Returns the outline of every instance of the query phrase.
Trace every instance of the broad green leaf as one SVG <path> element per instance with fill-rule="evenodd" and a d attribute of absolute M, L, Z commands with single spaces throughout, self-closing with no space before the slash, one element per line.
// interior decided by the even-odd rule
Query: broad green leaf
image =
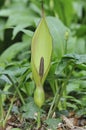
<path fill-rule="evenodd" d="M 84 38 L 79 38 L 76 40 L 75 49 L 75 53 L 80 54 L 86 54 L 86 43 Z"/>
<path fill-rule="evenodd" d="M 67 105 L 68 107 L 74 109 L 72 110 L 77 110 L 78 109 L 77 105 L 69 102 L 67 102 Z"/>
<path fill-rule="evenodd" d="M 10 16 L 6 24 L 6 28 L 7 28 L 19 25 L 23 26 L 24 23 L 29 26 L 30 25 L 31 25 L 33 21 L 33 17 L 31 16 L 28 17 L 28 15 L 20 13 L 21 14 L 15 14 Z M 15 19 L 14 21 L 14 17 L 18 17 Z M 22 15 L 23 15 L 23 16 L 22 17 Z"/>
<path fill-rule="evenodd" d="M 4 95 L 12 95 L 12 93 L 7 91 L 2 91 L 0 88 L 0 96 L 1 94 L 4 99 Z M 3 100 L 3 99 L 2 98 L 2 100 Z"/>
<path fill-rule="evenodd" d="M 4 34 L 5 22 L 2 20 L 0 20 L 0 40 L 4 40 Z"/>
<path fill-rule="evenodd" d="M 61 60 L 59 64 L 57 66 L 55 72 L 56 75 L 61 74 L 66 67 L 68 63 L 69 62 L 67 62 L 63 60 Z"/>
<path fill-rule="evenodd" d="M 61 119 L 57 119 L 51 118 L 49 119 L 48 119 L 44 121 L 48 126 L 48 128 L 53 129 L 51 130 L 56 130 L 58 126 L 58 125 L 61 121 Z"/>
<path fill-rule="evenodd" d="M 66 27 L 64 25 L 58 18 L 52 17 L 47 17 L 47 23 L 52 37 L 53 41 L 53 47 L 54 51 L 53 52 L 53 56 L 57 58 L 57 61 L 59 61 L 64 54 L 65 50 L 65 34 L 68 29 L 68 31 L 70 30 Z"/>
<path fill-rule="evenodd" d="M 32 96 L 32 95 L 34 91 L 35 86 L 33 81 L 29 82 L 25 82 L 23 87 L 22 85 L 22 87 L 21 90 L 27 94 L 28 96 Z"/>
<path fill-rule="evenodd" d="M 0 80 L 2 80 L 9 84 L 12 84 L 8 78 L 4 75 L 3 74 L 0 78 Z"/>
<path fill-rule="evenodd" d="M 0 12 L 0 16 L 6 17 L 10 15 L 11 14 L 11 10 L 9 9 L 2 9 Z"/>
<path fill-rule="evenodd" d="M 76 114 L 76 115 L 81 116 L 86 115 L 86 108 L 82 108 L 84 109 L 79 109 Z"/>
<path fill-rule="evenodd" d="M 39 110 L 37 106 L 35 104 L 33 100 L 30 101 L 22 107 L 22 111 L 24 112 L 23 115 L 24 118 L 28 119 L 29 118 L 34 119 L 35 117 L 35 112 L 36 114 Z"/>
<path fill-rule="evenodd" d="M 76 29 L 76 33 L 77 37 L 86 37 L 86 25 L 82 25 Z"/>
<path fill-rule="evenodd" d="M 85 5 L 84 0 L 82 1 L 78 0 L 80 1 L 73 1 L 73 5 L 75 13 L 78 17 L 78 18 L 82 18 L 83 13 L 82 9 L 83 11 L 83 5 L 84 3 Z"/>
<path fill-rule="evenodd" d="M 58 66 L 57 64 L 56 74 L 60 74 L 58 73 L 61 72 L 66 66 L 68 64 L 72 65 L 75 64 L 76 66 L 77 67 L 83 70 L 86 70 L 86 55 L 85 54 L 81 55 L 75 53 L 73 54 L 68 54 L 64 55 L 60 63 L 59 64 Z M 63 62 L 64 66 L 62 64 L 60 67 L 61 62 Z M 59 70 L 58 71 L 58 69 L 59 69 Z"/>
<path fill-rule="evenodd" d="M 67 57 L 69 59 L 73 59 L 76 64 L 86 64 L 86 54 L 81 55 L 77 54 L 66 54 L 68 55 L 64 55 L 65 60 Z"/>
<path fill-rule="evenodd" d="M 71 93 L 70 92 L 79 90 L 80 84 L 79 86 L 79 82 L 77 83 L 72 81 L 72 82 L 67 85 L 67 93 Z"/>
<path fill-rule="evenodd" d="M 20 31 L 24 32 L 27 36 L 32 37 L 33 36 L 33 32 L 29 30 L 23 29 Z"/>
<path fill-rule="evenodd" d="M 28 47 L 28 43 L 17 43 L 15 44 L 14 44 L 5 50 L 2 54 L 0 58 L 0 62 L 10 61 L 20 52 L 24 49 Z"/>
<path fill-rule="evenodd" d="M 29 26 L 26 24 L 19 24 L 21 25 L 16 25 L 18 26 L 14 27 L 13 31 L 13 35 L 12 39 L 16 38 L 15 37 L 20 31 L 23 32 L 29 36 L 32 37 L 33 33 L 32 31 L 24 29 L 25 28 Z"/>
<path fill-rule="evenodd" d="M 63 22 L 65 25 L 69 26 L 72 20 L 73 12 L 74 14 L 73 4 L 72 0 L 64 0 L 66 1 L 62 0 L 57 0 L 59 1 L 55 0 L 54 4 L 55 8 L 54 6 L 55 13 Z"/>
<path fill-rule="evenodd" d="M 28 26 L 33 25 L 34 25 L 33 21 L 35 17 L 35 12 L 31 10 L 30 6 L 28 9 L 28 5 L 27 7 L 24 3 L 21 2 L 21 5 L 20 2 L 16 2 L 16 3 L 12 5 L 12 3 L 10 8 L 8 11 L 7 9 L 8 13 L 8 19 L 6 23 L 6 28 L 9 28 L 15 26 L 21 26 L 22 27 L 24 25 Z M 5 12 L 6 13 L 6 9 Z"/>

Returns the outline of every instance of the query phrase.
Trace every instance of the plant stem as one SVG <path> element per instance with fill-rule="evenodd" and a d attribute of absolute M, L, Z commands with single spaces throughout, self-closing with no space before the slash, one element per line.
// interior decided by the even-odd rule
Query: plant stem
<path fill-rule="evenodd" d="M 67 50 L 68 38 L 68 32 L 66 32 L 65 37 L 65 54 L 67 54 Z M 67 95 L 66 86 L 64 88 L 63 97 L 65 97 Z M 63 102 L 64 106 L 64 109 L 66 109 L 66 99 L 64 99 L 64 104 Z M 67 67 L 65 70 L 65 75 L 67 71 Z"/>
<path fill-rule="evenodd" d="M 66 39 L 65 46 L 65 54 L 67 54 L 67 41 Z"/>
<path fill-rule="evenodd" d="M 65 54 L 67 54 L 67 47 L 69 34 L 68 31 L 66 31 L 65 36 Z"/>
<path fill-rule="evenodd" d="M 40 111 L 40 107 L 39 110 L 37 117 L 37 129 L 40 128 L 41 124 L 40 116 L 41 112 Z"/>
<path fill-rule="evenodd" d="M 47 119 L 48 119 L 52 110 L 55 103 L 56 99 L 58 95 L 58 87 L 57 80 L 55 80 L 55 86 L 56 92 L 53 100 L 50 108 L 48 114 Z"/>
<path fill-rule="evenodd" d="M 21 93 L 17 87 L 16 86 L 16 90 L 18 94 L 23 105 L 25 104 L 24 98 L 22 97 Z"/>
<path fill-rule="evenodd" d="M 2 95 L 0 93 L 0 126 L 3 126 L 4 115 L 3 104 L 2 99 Z"/>
<path fill-rule="evenodd" d="M 65 108 L 66 110 L 67 105 L 66 104 L 66 97 L 65 99 L 66 95 L 67 95 L 66 85 L 65 85 L 63 93 L 63 98 L 65 98 L 63 103 L 64 110 Z"/>
<path fill-rule="evenodd" d="M 44 17 L 44 0 L 41 1 L 42 5 L 41 3 L 42 9 L 42 17 Z"/>
<path fill-rule="evenodd" d="M 52 114 L 54 112 L 59 102 L 60 98 L 61 98 L 65 88 L 71 75 L 74 68 L 73 66 L 72 69 L 69 74 L 67 78 L 62 86 L 61 91 L 58 97 L 55 105 L 52 111 Z"/>
<path fill-rule="evenodd" d="M 64 85 L 63 83 L 61 89 L 60 93 L 56 92 L 56 93 L 51 106 L 49 111 L 48 115 L 47 119 L 48 118 L 53 115 L 54 112 L 60 100 L 60 98 L 61 98 L 65 88 L 71 75 L 74 68 L 73 66 L 72 69 L 69 74 L 67 78 L 64 83 Z M 55 104 L 55 105 L 54 106 L 54 104 Z"/>
<path fill-rule="evenodd" d="M 8 119 L 9 115 L 13 105 L 13 103 L 15 99 L 16 91 L 11 101 L 11 103 L 6 116 L 3 122 L 3 127 L 5 127 L 7 119 Z"/>
<path fill-rule="evenodd" d="M 53 100 L 50 108 L 48 113 L 47 120 L 49 118 L 52 112 L 53 107 L 55 103 L 56 99 L 58 95 L 58 92 L 56 92 Z"/>
<path fill-rule="evenodd" d="M 25 104 L 24 98 L 22 96 L 18 88 L 15 84 L 11 77 L 7 74 L 5 74 L 11 82 L 12 84 L 15 88 L 18 94 L 23 105 Z"/>

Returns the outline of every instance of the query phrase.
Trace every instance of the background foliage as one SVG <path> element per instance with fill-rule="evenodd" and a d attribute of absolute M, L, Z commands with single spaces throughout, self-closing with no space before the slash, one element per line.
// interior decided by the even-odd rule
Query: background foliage
<path fill-rule="evenodd" d="M 50 70 L 44 86 L 46 95 L 46 101 L 43 110 L 46 111 L 48 105 L 48 110 L 51 102 L 58 89 L 60 92 L 60 86 L 65 83 L 66 79 L 68 79 L 65 85 L 66 87 L 66 94 L 61 95 L 60 101 L 57 106 L 58 110 L 72 110 L 77 111 L 78 114 L 86 114 L 85 108 L 86 106 L 86 1 L 84 0 L 44 0 L 44 6 L 46 19 L 53 41 L 53 51 L 51 64 L 51 68 Z M 10 105 L 6 105 L 6 102 L 10 102 L 10 98 L 16 91 L 16 98 L 20 100 L 23 104 L 21 109 L 24 118 L 33 118 L 33 114 L 37 111 L 37 107 L 33 105 L 35 105 L 33 101 L 33 94 L 35 87 L 32 77 L 31 68 L 30 61 L 31 63 L 31 53 L 30 49 L 32 36 L 38 24 L 41 17 L 41 0 L 35 1 L 37 0 L 1 0 L 0 5 L 0 93 L 3 97 L 4 107 L 7 111 Z M 15 110 L 15 105 L 13 105 L 13 111 L 17 112 L 21 111 L 17 107 Z M 65 52 L 65 47 L 67 43 L 67 52 Z M 66 105 L 67 106 L 62 102 L 66 101 Z M 69 35 L 66 35 L 66 31 L 67 33 Z M 72 72 L 70 76 L 71 70 Z M 29 108 L 33 108 L 32 110 Z M 49 122 L 46 124 L 50 124 Z"/>

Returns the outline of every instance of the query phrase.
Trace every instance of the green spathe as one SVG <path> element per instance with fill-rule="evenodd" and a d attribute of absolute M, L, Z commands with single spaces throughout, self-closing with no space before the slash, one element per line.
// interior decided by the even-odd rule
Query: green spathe
<path fill-rule="evenodd" d="M 38 26 L 36 30 L 32 39 L 31 50 L 31 57 L 32 73 L 33 77 L 36 84 L 36 89 L 34 93 L 34 100 L 36 104 L 40 107 L 43 105 L 45 98 L 43 87 L 43 84 L 48 73 L 50 66 L 51 59 L 52 49 L 52 38 L 51 36 L 46 22 L 45 17 L 42 17 L 41 21 L 40 21 Z"/>
<path fill-rule="evenodd" d="M 40 61 L 43 56 L 44 60 L 44 73 L 42 78 L 41 79 L 41 83 L 43 84 L 49 70 L 51 58 L 52 50 L 52 40 L 47 24 L 45 18 L 43 17 L 40 22 L 34 34 L 32 41 L 31 51 L 32 57 L 31 55 L 32 65 L 32 71 L 35 82 L 37 86 L 40 86 L 40 77 L 39 73 Z"/>

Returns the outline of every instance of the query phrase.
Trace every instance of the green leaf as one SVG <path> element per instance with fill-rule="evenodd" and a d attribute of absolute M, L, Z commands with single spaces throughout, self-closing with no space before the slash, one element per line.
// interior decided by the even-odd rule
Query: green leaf
<path fill-rule="evenodd" d="M 11 10 L 9 9 L 4 9 L 0 10 L 0 16 L 5 17 L 9 16 L 11 14 Z"/>
<path fill-rule="evenodd" d="M 86 108 L 85 108 L 78 110 L 78 112 L 76 114 L 76 115 L 81 116 L 86 115 Z"/>
<path fill-rule="evenodd" d="M 84 3 L 85 1 L 84 0 L 82 1 L 78 0 L 80 1 L 74 1 L 73 4 L 75 13 L 79 19 L 81 19 L 83 14 L 83 10 L 82 12 L 83 9 L 83 5 L 86 3 Z"/>
<path fill-rule="evenodd" d="M 62 0 L 57 0 L 59 1 L 55 0 L 54 4 L 55 8 L 54 7 L 55 13 L 56 15 L 60 17 L 60 18 L 63 22 L 65 25 L 69 26 L 72 20 L 72 18 L 74 11 L 73 7 L 72 0 L 64 0 L 66 1 Z"/>
<path fill-rule="evenodd" d="M 76 60 L 74 62 L 77 64 L 86 64 L 86 54 L 81 55 L 77 54 L 66 54 L 68 55 L 64 55 L 64 59 L 65 58 Z"/>
<path fill-rule="evenodd" d="M 19 42 L 19 43 L 14 44 L 5 50 L 2 54 L 0 58 L 0 62 L 11 61 L 19 52 L 23 50 L 23 49 L 28 47 L 28 43 L 23 43 Z M 9 54 L 9 52 L 10 52 L 10 53 Z"/>
<path fill-rule="evenodd" d="M 0 96 L 1 94 L 6 95 L 12 95 L 12 93 L 11 92 L 3 91 L 0 89 Z"/>
<path fill-rule="evenodd" d="M 76 29 L 76 33 L 77 37 L 85 37 L 86 35 L 85 36 L 86 32 L 86 25 L 81 25 L 80 27 Z"/>
<path fill-rule="evenodd" d="M 59 123 L 61 123 L 61 119 L 55 119 L 51 118 L 49 119 L 48 119 L 44 121 L 48 126 L 48 128 L 53 129 L 51 130 L 56 130 L 58 126 Z"/>
<path fill-rule="evenodd" d="M 4 75 L 3 74 L 0 78 L 0 80 L 2 80 L 9 84 L 11 84 L 10 80 Z"/>
<path fill-rule="evenodd" d="M 16 25 L 18 26 L 14 27 L 13 32 L 13 37 L 12 38 L 13 40 L 18 33 L 19 31 L 20 33 L 20 31 L 25 33 L 26 34 L 31 37 L 33 36 L 33 32 L 29 30 L 23 29 L 25 28 L 29 25 L 24 24 L 20 24 L 22 25 Z"/>
<path fill-rule="evenodd" d="M 32 99 L 31 101 L 30 101 L 22 107 L 22 111 L 24 112 L 23 115 L 23 117 L 28 119 L 29 118 L 34 119 L 35 117 L 35 113 L 36 113 L 40 110 L 38 108 L 33 101 Z"/>
<path fill-rule="evenodd" d="M 66 67 L 68 63 L 66 61 L 62 60 L 61 60 L 57 66 L 55 72 L 56 75 L 61 74 Z"/>
<path fill-rule="evenodd" d="M 76 40 L 75 49 L 75 53 L 80 54 L 86 54 L 86 43 L 84 38 L 79 38 Z"/>
<path fill-rule="evenodd" d="M 77 106 L 75 103 L 71 103 L 67 102 L 67 105 L 68 107 L 74 109 L 72 110 L 77 110 L 78 107 Z"/>
<path fill-rule="evenodd" d="M 25 25 L 27 26 L 34 25 L 33 21 L 34 19 L 32 12 L 28 9 L 25 8 L 27 7 L 20 9 L 15 9 L 17 10 L 13 9 L 10 15 L 6 24 L 6 28 L 8 28 L 19 25 L 20 26 L 24 26 L 22 25 L 26 26 Z M 14 18 L 15 18 L 15 19 L 14 20 Z"/>
<path fill-rule="evenodd" d="M 52 17 L 47 17 L 47 23 L 52 37 L 53 41 L 53 51 L 54 49 L 53 53 L 53 57 L 56 57 L 58 62 L 64 54 L 65 50 L 65 39 L 64 41 L 66 31 L 68 30 L 69 32 L 69 29 L 63 25 L 63 24 L 58 18 Z"/>
<path fill-rule="evenodd" d="M 4 38 L 4 34 L 5 22 L 2 20 L 0 20 L 0 40 L 2 40 L 3 42 Z"/>
<path fill-rule="evenodd" d="M 80 84 L 79 86 L 79 81 L 78 83 L 72 82 L 73 83 L 69 83 L 67 86 L 67 93 L 69 93 L 73 91 L 76 91 L 76 93 L 78 89 L 79 91 Z"/>
<path fill-rule="evenodd" d="M 28 96 L 31 96 L 33 94 L 35 86 L 33 81 L 29 82 L 25 82 L 24 87 L 23 85 L 22 89 Z"/>

